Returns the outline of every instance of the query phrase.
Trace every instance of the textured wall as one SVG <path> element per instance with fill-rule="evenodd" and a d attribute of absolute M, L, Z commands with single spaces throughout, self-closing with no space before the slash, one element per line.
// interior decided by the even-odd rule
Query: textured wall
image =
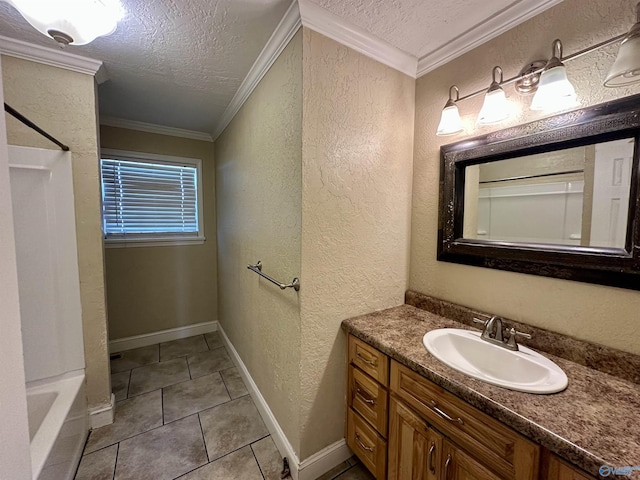
<path fill-rule="evenodd" d="M 408 247 L 409 241 L 415 80 L 366 57 L 311 30 L 303 29 L 303 63 L 302 260 L 301 316 L 302 322 L 301 407 L 301 460 L 344 437 L 345 373 L 345 337 L 340 328 L 341 321 L 349 317 L 402 303 L 408 277 Z"/>
<path fill-rule="evenodd" d="M 214 148 L 213 143 L 103 126 L 99 129 L 101 148 L 201 159 L 203 171 L 203 215 L 206 240 L 204 244 L 173 246 L 118 248 L 105 248 L 105 261 L 107 288 L 107 305 L 109 317 L 109 336 L 111 340 L 199 323 L 217 320 L 217 292 L 215 194 L 215 181 Z"/>
<path fill-rule="evenodd" d="M 215 142 L 217 219 L 218 223 L 219 321 L 233 343 L 294 449 L 299 452 L 300 338 L 299 296 L 292 288 L 283 291 L 246 269 L 247 264 L 262 260 L 266 273 L 285 283 L 300 274 L 302 80 L 302 35 L 298 32 L 265 76 L 224 132 Z"/>
<path fill-rule="evenodd" d="M 70 146 L 72 155 L 78 254 L 86 370 L 87 394 L 90 408 L 109 403 L 111 394 L 108 357 L 103 251 L 101 225 L 96 103 L 94 80 L 92 76 L 5 56 L 3 60 L 3 73 L 5 101 L 53 136 Z M 9 144 L 44 148 L 58 148 L 51 143 L 13 118 L 7 115 L 7 131 Z"/>
<path fill-rule="evenodd" d="M 635 1 L 584 0 L 566 0 L 551 9 L 442 67 L 418 79 L 416 89 L 416 108 L 410 288 L 467 306 L 506 316 L 533 325 L 640 354 L 637 313 L 640 309 L 640 292 L 440 262 L 436 261 L 438 203 L 439 151 L 440 145 L 540 118 L 541 114 L 528 109 L 532 97 L 519 97 L 511 87 L 504 88 L 516 114 L 511 120 L 496 126 L 474 127 L 475 118 L 481 106 L 482 96 L 461 102 L 460 109 L 466 128 L 465 133 L 454 137 L 437 137 L 435 133 L 450 84 L 458 84 L 463 95 L 488 86 L 492 67 L 497 64 L 503 67 L 506 78 L 517 74 L 524 64 L 539 58 L 548 58 L 553 40 L 560 37 L 568 54 L 623 32 L 633 25 Z M 567 63 L 568 73 L 576 88 L 581 106 L 586 106 L 640 92 L 640 87 L 611 89 L 601 86 L 618 48 L 610 47 Z"/>

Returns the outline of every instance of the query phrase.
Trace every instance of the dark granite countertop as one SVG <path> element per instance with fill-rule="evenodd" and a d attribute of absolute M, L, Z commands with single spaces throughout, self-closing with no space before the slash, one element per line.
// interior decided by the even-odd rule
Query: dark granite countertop
<path fill-rule="evenodd" d="M 490 385 L 449 368 L 430 354 L 422 344 L 423 335 L 430 330 L 449 327 L 472 329 L 467 325 L 406 304 L 393 308 L 345 320 L 342 325 L 343 329 L 375 347 L 401 363 L 563 458 L 595 476 L 603 464 L 614 467 L 640 466 L 640 385 L 545 352 L 543 354 L 559 365 L 568 376 L 569 385 L 563 392 L 547 395 L 528 394 Z M 639 475 L 633 472 L 632 478 Z"/>

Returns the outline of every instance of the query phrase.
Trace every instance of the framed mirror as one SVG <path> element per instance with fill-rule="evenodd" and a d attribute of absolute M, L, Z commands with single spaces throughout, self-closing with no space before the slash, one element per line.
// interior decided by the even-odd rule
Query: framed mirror
<path fill-rule="evenodd" d="M 639 191 L 640 94 L 619 100 L 563 114 L 441 147 L 441 162 L 438 260 L 640 290 L 640 206 Z"/>

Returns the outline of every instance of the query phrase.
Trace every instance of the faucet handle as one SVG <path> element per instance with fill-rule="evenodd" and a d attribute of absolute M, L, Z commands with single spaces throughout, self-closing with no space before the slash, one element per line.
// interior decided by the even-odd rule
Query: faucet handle
<path fill-rule="evenodd" d="M 515 328 L 511 328 L 509 331 L 509 337 L 507 341 L 507 345 L 512 349 L 514 350 L 518 350 L 518 347 L 516 341 L 516 337 L 519 336 L 529 339 L 533 337 L 529 334 L 528 334 L 521 332 L 515 330 Z"/>
<path fill-rule="evenodd" d="M 484 320 L 477 318 L 474 317 L 473 320 L 474 323 L 478 323 L 484 325 L 482 326 L 487 326 L 485 325 L 489 322 L 486 320 Z"/>
<path fill-rule="evenodd" d="M 516 332 L 514 328 L 510 329 L 513 330 L 515 335 L 523 337 L 527 339 L 532 339 L 532 335 L 522 332 L 517 331 Z"/>

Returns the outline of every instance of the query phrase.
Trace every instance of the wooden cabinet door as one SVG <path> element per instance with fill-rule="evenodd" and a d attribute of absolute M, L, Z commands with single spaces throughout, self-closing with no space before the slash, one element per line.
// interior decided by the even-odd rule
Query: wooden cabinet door
<path fill-rule="evenodd" d="M 472 457 L 450 442 L 445 439 L 443 448 L 442 467 L 442 480 L 499 480 L 500 477 L 491 472 Z"/>
<path fill-rule="evenodd" d="M 543 478 L 546 480 L 595 480 L 594 478 L 563 461 L 558 457 L 554 455 L 550 455 L 548 461 L 547 474 Z"/>
<path fill-rule="evenodd" d="M 389 423 L 388 480 L 440 480 L 441 464 L 443 439 L 441 435 L 428 427 L 426 423 L 400 402 L 392 398 L 390 402 Z"/>

